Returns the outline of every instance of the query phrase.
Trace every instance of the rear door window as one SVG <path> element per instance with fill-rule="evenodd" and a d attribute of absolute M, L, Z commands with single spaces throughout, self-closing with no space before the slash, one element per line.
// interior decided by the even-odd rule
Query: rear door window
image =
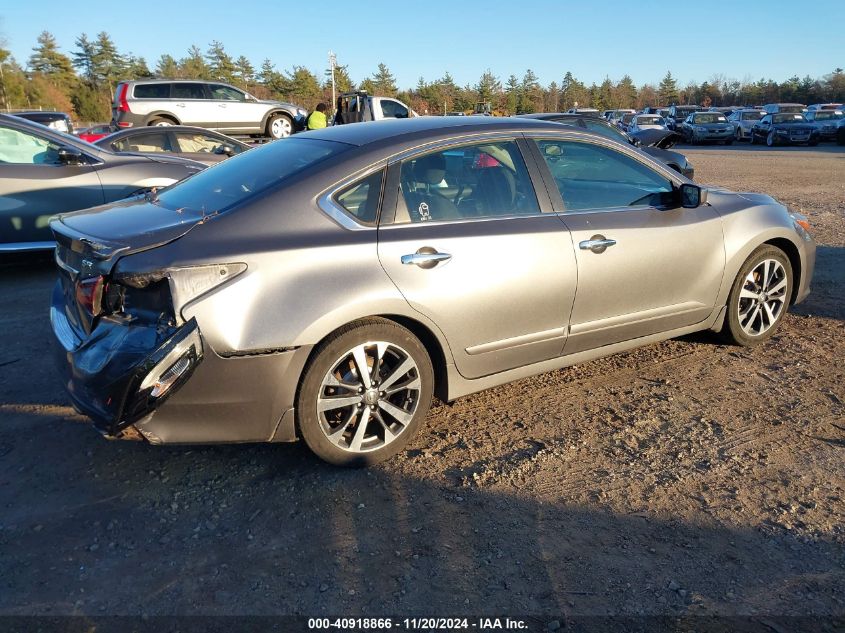
<path fill-rule="evenodd" d="M 203 83 L 174 83 L 171 92 L 172 98 L 181 99 L 207 99 Z"/>
<path fill-rule="evenodd" d="M 112 150 L 118 152 L 134 152 L 157 153 L 168 152 L 172 151 L 169 134 L 165 132 L 147 132 L 149 133 L 137 134 L 114 141 L 111 145 Z"/>
<path fill-rule="evenodd" d="M 415 223 L 431 221 L 457 220 L 514 215 L 531 215 L 540 213 L 538 202 L 522 155 L 515 141 L 488 141 L 426 154 L 409 159 L 402 163 L 400 179 L 401 194 L 397 207 L 395 223 Z"/>
<path fill-rule="evenodd" d="M 361 222 L 367 224 L 375 223 L 380 202 L 383 174 L 383 170 L 380 170 L 350 185 L 338 193 L 335 197 L 337 203 L 348 213 Z"/>
<path fill-rule="evenodd" d="M 135 85 L 133 93 L 134 98 L 141 99 L 165 99 L 170 97 L 171 84 L 167 83 L 158 83 L 154 84 L 139 84 Z"/>

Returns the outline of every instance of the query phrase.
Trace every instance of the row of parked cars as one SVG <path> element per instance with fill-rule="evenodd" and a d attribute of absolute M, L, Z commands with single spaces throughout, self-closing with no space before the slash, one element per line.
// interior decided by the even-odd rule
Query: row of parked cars
<path fill-rule="evenodd" d="M 817 145 L 820 141 L 835 141 L 845 146 L 845 105 L 838 103 L 814 104 L 807 107 L 802 104 L 786 103 L 776 103 L 758 107 L 717 107 L 705 108 L 694 105 L 673 105 L 667 108 L 647 107 L 641 113 L 631 109 L 606 110 L 601 115 L 610 123 L 625 131 L 639 131 L 645 127 L 670 130 L 677 133 L 689 144 L 710 142 L 729 144 L 735 141 L 761 142 L 768 145 L 795 144 Z M 597 110 L 592 110 L 596 115 L 600 114 Z"/>

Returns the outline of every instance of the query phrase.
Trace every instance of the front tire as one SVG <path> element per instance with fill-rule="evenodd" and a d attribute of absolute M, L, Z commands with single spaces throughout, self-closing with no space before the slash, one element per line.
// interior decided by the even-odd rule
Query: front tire
<path fill-rule="evenodd" d="M 766 138 L 766 144 L 768 147 L 772 147 L 776 145 L 776 141 L 775 136 L 773 131 L 769 132 Z"/>
<path fill-rule="evenodd" d="M 274 114 L 268 119 L 266 131 L 267 132 L 267 136 L 275 140 L 288 137 L 292 134 L 293 127 L 292 120 L 287 116 L 283 114 Z"/>
<path fill-rule="evenodd" d="M 766 340 L 773 335 L 787 310 L 790 302 L 793 280 L 793 273 L 789 259 L 783 251 L 771 245 L 763 245 L 754 251 L 741 268 L 734 282 L 728 299 L 726 321 L 721 333 L 728 342 L 743 346 L 753 346 Z"/>
<path fill-rule="evenodd" d="M 433 395 L 434 375 L 430 358 L 424 346 L 412 332 L 393 322 L 381 319 L 365 319 L 341 328 L 318 347 L 305 371 L 297 396 L 296 410 L 300 433 L 308 446 L 318 457 L 332 464 L 343 466 L 368 466 L 387 459 L 403 449 L 415 434 L 428 412 Z"/>

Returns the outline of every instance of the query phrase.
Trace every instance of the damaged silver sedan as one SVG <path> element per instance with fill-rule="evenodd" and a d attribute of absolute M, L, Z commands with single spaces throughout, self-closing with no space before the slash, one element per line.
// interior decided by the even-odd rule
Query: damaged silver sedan
<path fill-rule="evenodd" d="M 370 465 L 406 447 L 425 417 L 434 396 L 446 401 L 506 382 L 699 330 L 712 329 L 737 344 L 752 345 L 770 338 L 788 308 L 808 295 L 816 251 L 805 221 L 768 196 L 703 189 L 635 147 L 574 128 L 533 120 L 453 117 L 421 118 L 312 131 L 246 152 L 157 193 L 53 219 L 59 277 L 50 308 L 58 366 L 73 403 L 108 437 L 140 437 L 151 443 L 276 442 L 303 439 L 318 456 L 337 465 Z"/>

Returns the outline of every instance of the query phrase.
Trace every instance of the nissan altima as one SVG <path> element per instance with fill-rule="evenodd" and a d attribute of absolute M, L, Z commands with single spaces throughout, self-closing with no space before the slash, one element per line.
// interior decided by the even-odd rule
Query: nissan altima
<path fill-rule="evenodd" d="M 107 436 L 142 438 L 151 443 L 276 442 L 303 439 L 318 457 L 338 465 L 369 465 L 401 451 L 423 423 L 434 395 L 447 401 L 513 380 L 700 330 L 714 330 L 738 345 L 755 345 L 772 336 L 790 305 L 807 297 L 816 254 L 806 221 L 767 195 L 701 188 L 633 146 L 557 123 L 513 118 L 423 117 L 339 127 L 305 133 L 246 152 L 153 195 L 60 216 L 52 221 L 59 274 L 50 310 L 58 367 L 72 402 Z"/>

